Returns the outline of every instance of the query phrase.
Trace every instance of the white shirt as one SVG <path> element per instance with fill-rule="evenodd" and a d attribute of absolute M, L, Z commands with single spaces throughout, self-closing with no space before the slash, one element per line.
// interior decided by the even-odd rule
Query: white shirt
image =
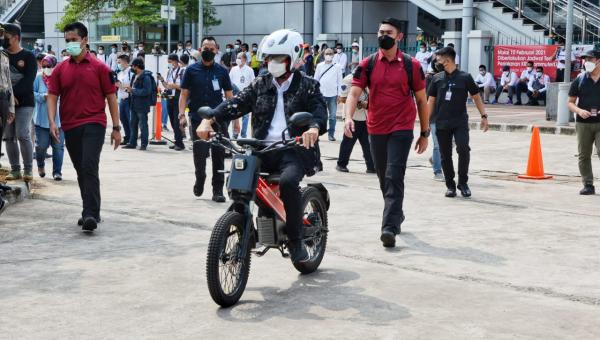
<path fill-rule="evenodd" d="M 103 53 L 104 54 L 99 54 L 97 55 L 97 59 L 101 61 L 107 65 L 109 64 L 109 56 Z"/>
<path fill-rule="evenodd" d="M 118 81 L 121 82 L 122 86 L 130 85 L 133 77 L 131 73 L 131 69 L 129 66 L 128 68 L 124 70 L 119 72 L 117 75 Z M 129 93 L 125 92 L 123 89 L 119 88 L 118 91 L 117 95 L 119 100 L 125 99 L 129 98 Z"/>
<path fill-rule="evenodd" d="M 174 69 L 170 69 L 167 74 L 166 83 L 171 84 L 181 85 L 181 81 L 184 73 L 185 72 L 185 68 L 178 67 Z M 175 96 L 177 91 L 173 89 L 169 91 L 171 96 Z"/>
<path fill-rule="evenodd" d="M 244 67 L 236 66 L 231 68 L 229 75 L 232 83 L 236 85 L 240 91 L 244 90 L 255 78 L 254 71 L 247 65 L 242 66 Z"/>
<path fill-rule="evenodd" d="M 496 83 L 491 73 L 490 72 L 486 72 L 484 76 L 479 73 L 475 80 L 475 81 L 478 85 L 480 88 L 491 87 L 496 88 Z"/>
<path fill-rule="evenodd" d="M 214 61 L 216 64 L 220 64 L 221 62 L 221 61 L 223 54 L 221 51 L 219 51 L 215 54 Z"/>
<path fill-rule="evenodd" d="M 455 63 L 458 67 L 460 64 L 460 55 L 457 53 L 455 57 Z"/>
<path fill-rule="evenodd" d="M 548 75 L 544 74 L 540 77 L 538 77 L 535 73 L 529 80 L 528 86 L 528 90 L 532 92 L 534 92 L 534 91 L 533 85 L 536 80 L 542 85 L 544 87 L 538 90 L 541 94 L 547 90 L 547 86 L 550 82 L 550 78 Z"/>
<path fill-rule="evenodd" d="M 503 72 L 501 78 L 500 85 L 503 86 L 507 85 L 512 86 L 513 86 L 517 83 L 518 79 L 516 73 L 511 71 L 510 74 L 506 74 L 506 72 Z"/>
<path fill-rule="evenodd" d="M 319 80 L 321 92 L 324 97 L 332 97 L 339 96 L 342 92 L 341 88 L 342 84 L 343 72 L 339 64 L 322 62 L 318 64 L 315 72 L 315 78 L 318 82 Z"/>
<path fill-rule="evenodd" d="M 416 53 L 415 58 L 416 59 L 419 61 L 424 72 L 426 72 L 428 69 L 430 63 L 428 61 L 429 58 L 431 57 L 432 53 L 427 51 L 423 52 L 420 51 Z"/>
<path fill-rule="evenodd" d="M 535 70 L 529 71 L 526 68 L 522 73 L 520 77 L 520 79 L 530 81 L 530 80 L 535 74 L 536 73 Z"/>
<path fill-rule="evenodd" d="M 289 88 L 293 79 L 293 73 L 287 80 L 280 85 L 277 81 L 273 78 L 272 82 L 277 90 L 277 102 L 274 115 L 271 124 L 269 128 L 268 133 L 266 140 L 271 141 L 280 141 L 282 137 L 282 133 L 287 127 L 287 123 L 285 115 L 284 106 L 284 97 L 283 95 Z M 290 138 L 289 137 L 289 133 L 286 133 L 286 139 Z"/>
<path fill-rule="evenodd" d="M 334 54 L 333 58 L 333 62 L 334 64 L 338 64 L 341 70 L 343 71 L 346 69 L 347 63 L 347 57 L 345 53 L 343 51 L 342 53 L 338 53 Z"/>
<path fill-rule="evenodd" d="M 108 58 L 108 62 L 107 65 L 111 70 L 116 71 L 118 70 L 117 64 L 117 57 L 118 57 L 117 53 L 111 53 Z"/>
<path fill-rule="evenodd" d="M 557 56 L 557 69 L 565 69 L 566 65 L 566 52 L 564 47 L 561 47 Z M 575 61 L 576 60 L 576 56 L 573 50 L 571 53 L 571 62 Z"/>

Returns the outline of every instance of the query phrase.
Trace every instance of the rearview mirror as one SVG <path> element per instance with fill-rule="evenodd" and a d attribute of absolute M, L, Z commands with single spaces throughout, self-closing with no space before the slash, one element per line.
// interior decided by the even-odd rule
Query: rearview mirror
<path fill-rule="evenodd" d="M 290 125 L 297 127 L 303 127 L 307 126 L 311 123 L 313 119 L 313 115 L 311 113 L 307 112 L 298 112 L 294 114 L 289 118 Z"/>

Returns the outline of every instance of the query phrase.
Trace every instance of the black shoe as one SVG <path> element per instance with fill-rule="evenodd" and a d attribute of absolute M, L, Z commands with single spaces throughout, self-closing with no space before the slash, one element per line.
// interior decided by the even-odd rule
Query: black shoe
<path fill-rule="evenodd" d="M 82 226 L 84 222 L 84 219 L 83 218 L 79 218 L 77 222 L 78 226 Z"/>
<path fill-rule="evenodd" d="M 395 247 L 395 241 L 396 233 L 389 227 L 384 227 L 382 231 L 380 238 L 382 242 L 384 247 L 388 248 Z"/>
<path fill-rule="evenodd" d="M 185 148 L 180 146 L 176 146 L 172 149 L 176 151 L 180 151 L 185 150 Z"/>
<path fill-rule="evenodd" d="M 97 229 L 97 220 L 93 217 L 85 217 L 83 220 L 82 226 L 82 230 L 85 231 L 90 231 L 90 232 L 96 229 Z"/>
<path fill-rule="evenodd" d="M 304 241 L 300 240 L 301 241 L 289 241 L 287 246 L 288 248 L 291 260 L 294 263 L 301 263 L 309 261 L 310 257 L 306 248 Z"/>
<path fill-rule="evenodd" d="M 174 149 L 177 147 L 175 145 L 171 145 L 170 147 L 169 145 L 169 149 Z"/>
<path fill-rule="evenodd" d="M 2 215 L 2 214 L 6 209 L 8 205 L 8 202 L 1 197 L 0 198 L 0 215 Z"/>
<path fill-rule="evenodd" d="M 457 189 L 462 193 L 460 194 L 464 197 L 471 197 L 471 193 L 470 189 L 467 184 L 459 184 L 457 187 Z"/>
<path fill-rule="evenodd" d="M 194 195 L 197 197 L 198 197 L 202 196 L 204 187 L 203 188 L 203 183 L 201 186 L 200 184 L 196 182 L 194 185 L 193 190 Z"/>
<path fill-rule="evenodd" d="M 223 203 L 226 202 L 226 199 L 224 195 L 222 194 L 213 194 L 212 200 L 215 202 L 219 203 Z"/>
<path fill-rule="evenodd" d="M 329 135 L 328 140 L 334 142 L 332 141 L 336 141 L 336 138 L 332 136 L 330 136 Z"/>
<path fill-rule="evenodd" d="M 446 190 L 445 197 L 452 198 L 456 197 L 457 196 L 456 189 L 452 189 L 450 187 L 447 191 Z"/>
<path fill-rule="evenodd" d="M 123 146 L 128 145 L 128 138 L 124 138 L 120 145 Z"/>
<path fill-rule="evenodd" d="M 342 172 L 348 173 L 349 171 L 347 167 L 345 166 L 343 166 L 337 165 L 336 168 L 337 171 Z"/>
<path fill-rule="evenodd" d="M 514 105 L 519 106 L 520 106 L 523 104 L 519 101 L 518 101 L 514 103 Z"/>
<path fill-rule="evenodd" d="M 123 149 L 136 149 L 136 146 L 129 144 L 124 145 L 126 146 L 122 146 Z"/>
<path fill-rule="evenodd" d="M 366 172 L 368 174 L 375 174 L 376 172 L 376 170 L 374 169 L 367 169 Z"/>
<path fill-rule="evenodd" d="M 147 150 L 147 146 L 140 146 L 139 150 L 142 151 L 146 151 Z"/>
<path fill-rule="evenodd" d="M 595 187 L 592 185 L 585 185 L 583 189 L 580 191 L 580 195 L 595 195 Z"/>

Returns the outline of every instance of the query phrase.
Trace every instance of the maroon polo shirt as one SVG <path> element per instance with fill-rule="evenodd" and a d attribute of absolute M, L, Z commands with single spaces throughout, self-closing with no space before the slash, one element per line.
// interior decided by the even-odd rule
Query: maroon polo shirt
<path fill-rule="evenodd" d="M 83 60 L 78 64 L 72 57 L 57 65 L 50 78 L 49 93 L 60 97 L 60 116 L 62 129 L 66 131 L 85 124 L 98 123 L 106 127 L 107 121 L 105 110 L 105 96 L 116 93 L 116 88 L 112 74 L 108 67 L 88 52 Z"/>
<path fill-rule="evenodd" d="M 396 131 L 405 130 L 413 130 L 417 112 L 415 102 L 411 94 L 410 90 L 417 92 L 425 88 L 425 80 L 419 61 L 412 58 L 413 85 L 409 87 L 408 76 L 404 68 L 402 52 L 398 50 L 395 58 L 389 61 L 380 50 L 370 76 L 369 95 L 369 103 L 367 121 L 368 133 L 378 135 L 389 134 Z M 364 90 L 367 86 L 366 70 L 368 63 L 368 57 L 360 62 L 355 73 L 352 85 L 357 86 Z"/>

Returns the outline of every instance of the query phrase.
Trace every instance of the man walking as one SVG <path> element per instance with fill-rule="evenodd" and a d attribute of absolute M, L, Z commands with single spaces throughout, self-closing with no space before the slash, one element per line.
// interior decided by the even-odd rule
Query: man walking
<path fill-rule="evenodd" d="M 401 232 L 401 225 L 405 218 L 403 211 L 404 182 L 407 160 L 413 140 L 413 129 L 418 110 L 421 129 L 421 134 L 417 141 L 415 148 L 418 153 L 423 153 L 427 148 L 429 133 L 429 118 L 425 88 L 425 77 L 418 61 L 398 49 L 398 43 L 405 36 L 401 31 L 402 21 L 392 18 L 381 21 L 378 33 L 379 52 L 363 59 L 355 71 L 351 90 L 346 100 L 345 127 L 345 135 L 351 138 L 356 131 L 353 119 L 361 93 L 365 88 L 369 87 L 369 107 L 367 119 L 367 125 L 370 136 L 371 150 L 385 203 L 383 215 L 381 239 L 384 247 L 395 247 L 395 236 Z"/>
<path fill-rule="evenodd" d="M 129 56 L 125 55 L 118 56 L 118 67 L 119 71 L 117 75 L 117 81 L 118 91 L 117 95 L 119 102 L 119 113 L 120 119 L 123 129 L 125 135 L 122 142 L 122 146 L 129 143 L 130 130 L 131 114 L 130 110 L 131 106 L 131 99 L 129 94 L 126 89 L 130 87 L 133 76 L 129 64 Z"/>
<path fill-rule="evenodd" d="M 569 92 L 568 109 L 576 114 L 576 130 L 578 142 L 579 162 L 579 169 L 584 187 L 580 192 L 581 195 L 595 195 L 595 190 L 591 159 L 594 143 L 600 158 L 600 48 L 597 47 L 586 52 L 581 56 L 585 62 L 584 64 L 585 72 L 572 82 Z"/>
<path fill-rule="evenodd" d="M 65 136 L 66 147 L 76 171 L 78 182 L 83 203 L 83 211 L 78 223 L 84 231 L 92 231 L 97 228 L 97 224 L 100 220 L 100 212 L 101 200 L 99 174 L 99 162 L 107 123 L 105 109 L 107 100 L 111 116 L 112 124 L 111 142 L 115 149 L 120 145 L 121 139 L 118 112 L 118 106 L 114 76 L 107 66 L 96 59 L 89 52 L 84 52 L 84 48 L 88 41 L 88 31 L 85 25 L 79 22 L 65 25 L 64 34 L 70 58 L 57 66 L 54 70 L 49 84 L 48 109 L 50 130 L 53 138 L 59 141 L 59 130 L 54 121 L 57 111 L 57 100 L 61 97 L 60 117 Z"/>
<path fill-rule="evenodd" d="M 250 85 L 255 78 L 254 72 L 247 64 L 247 53 L 240 52 L 237 56 L 236 62 L 236 66 L 232 67 L 229 73 L 230 79 L 233 84 L 237 87 L 239 91 L 243 91 L 248 85 Z M 248 126 L 250 118 L 250 114 L 245 114 L 242 119 L 241 137 L 246 139 Z"/>
<path fill-rule="evenodd" d="M 15 100 L 12 89 L 10 66 L 10 62 L 8 57 L 6 51 L 0 51 L 0 153 L 2 149 L 2 140 L 3 132 L 6 126 L 9 115 L 14 120 L 15 106 Z M 3 46 L 4 32 L 4 28 L 0 25 L 0 42 Z M 0 200 L 0 206 L 2 203 Z"/>
<path fill-rule="evenodd" d="M 200 107 L 207 106 L 214 108 L 223 101 L 223 93 L 227 99 L 233 98 L 232 87 L 228 72 L 223 66 L 216 64 L 214 60 L 217 50 L 216 40 L 212 37 L 205 37 L 202 41 L 201 61 L 190 66 L 186 70 L 181 86 L 181 93 L 179 103 L 179 118 L 181 126 L 187 126 L 185 111 L 189 106 L 189 117 L 191 121 L 190 135 L 194 141 L 198 139 L 196 131 L 202 120 L 197 111 Z M 196 180 L 193 189 L 194 195 L 199 197 L 203 194 L 206 175 L 206 160 L 210 151 L 212 158 L 213 175 L 212 180 L 213 193 L 212 200 L 221 203 L 227 201 L 223 194 L 224 176 L 220 171 L 224 170 L 224 152 L 222 148 L 211 146 L 205 143 L 194 143 L 193 150 Z M 224 124 L 222 132 L 227 133 L 228 124 Z M 239 122 L 236 130 L 239 132 Z M 214 130 L 219 127 L 213 126 Z"/>
<path fill-rule="evenodd" d="M 333 63 L 338 65 L 344 75 L 345 71 L 346 73 L 347 61 L 347 56 L 344 51 L 343 46 L 341 43 L 337 43 L 335 53 L 333 57 Z"/>
<path fill-rule="evenodd" d="M 328 48 L 325 52 L 324 62 L 317 65 L 315 73 L 315 78 L 320 84 L 322 94 L 325 100 L 328 110 L 328 135 L 329 141 L 335 141 L 335 129 L 337 118 L 337 104 L 338 96 L 341 92 L 341 88 L 343 76 L 343 70 L 340 66 L 334 62 L 334 51 Z"/>
<path fill-rule="evenodd" d="M 460 190 L 463 197 L 471 197 L 471 192 L 467 184 L 468 178 L 468 169 L 470 160 L 469 131 L 468 117 L 466 105 L 468 94 L 473 99 L 481 115 L 481 129 L 485 132 L 488 128 L 487 117 L 483 103 L 479 94 L 479 88 L 469 73 L 458 70 L 455 61 L 456 53 L 454 49 L 446 47 L 436 52 L 436 68 L 444 71 L 435 75 L 428 90 L 428 108 L 432 113 L 430 121 L 436 123 L 436 132 L 439 144 L 443 170 L 447 188 L 446 197 L 456 197 L 456 188 Z M 459 173 L 458 188 L 454 179 L 455 175 L 452 157 L 452 142 L 454 138 L 459 156 Z"/>
<path fill-rule="evenodd" d="M 4 133 L 4 139 L 12 173 L 6 179 L 11 180 L 22 179 L 30 182 L 33 178 L 32 168 L 33 164 L 33 145 L 31 135 L 32 118 L 35 105 L 33 90 L 33 85 L 38 69 L 36 58 L 33 53 L 21 47 L 21 30 L 19 26 L 14 24 L 7 24 L 3 26 L 5 31 L 4 36 L 3 46 L 7 53 L 10 62 L 12 89 L 15 101 L 15 113 L 9 117 Z M 23 176 L 21 172 L 20 155 L 23 160 Z"/>
<path fill-rule="evenodd" d="M 122 148 L 127 149 L 134 149 L 137 147 L 138 127 L 141 134 L 141 144 L 139 150 L 144 151 L 147 149 L 149 135 L 148 118 L 150 107 L 153 103 L 152 96 L 153 88 L 152 83 L 153 81 L 151 72 L 145 70 L 145 65 L 143 60 L 139 58 L 132 62 L 131 67 L 135 75 L 130 86 L 126 87 L 126 91 L 131 95 L 131 113 L 130 130 L 129 134 L 130 138 L 127 145 Z"/>

